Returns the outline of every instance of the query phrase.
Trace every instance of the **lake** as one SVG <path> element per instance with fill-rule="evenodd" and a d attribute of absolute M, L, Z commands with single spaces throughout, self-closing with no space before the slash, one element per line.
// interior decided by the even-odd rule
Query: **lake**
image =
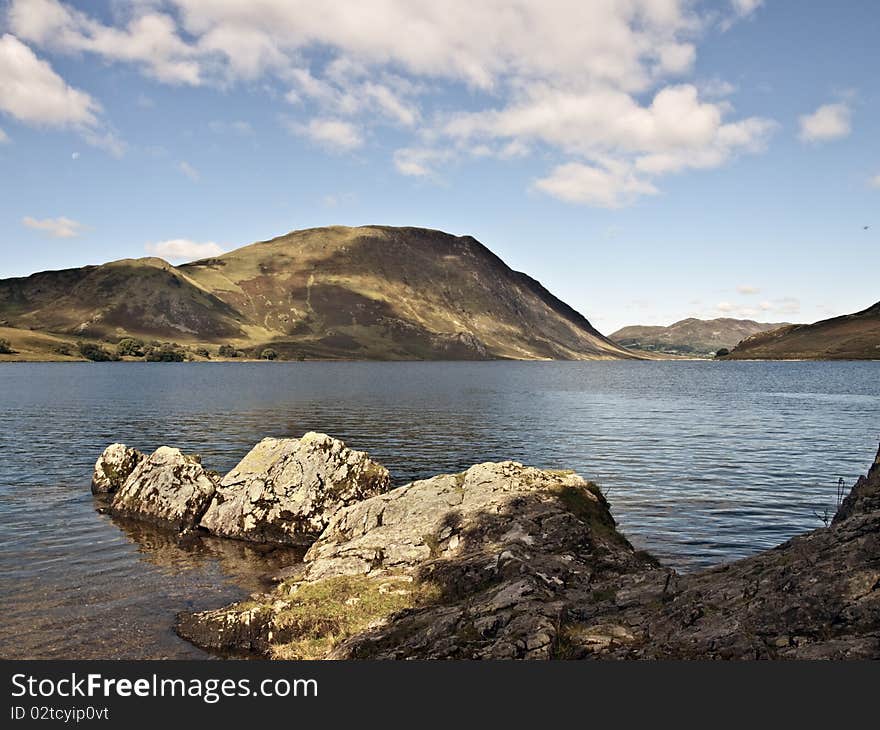
<path fill-rule="evenodd" d="M 880 362 L 630 362 L 304 363 L 12 363 L 0 365 L 0 616 L 0 658 L 179 658 L 208 656 L 175 636 L 171 628 L 176 611 L 215 607 L 266 587 L 266 577 L 298 556 L 211 537 L 180 542 L 172 534 L 99 515 L 89 488 L 92 466 L 105 445 L 118 440 L 147 452 L 164 443 L 201 454 L 204 465 L 224 473 L 264 436 L 298 436 L 309 430 L 325 431 L 385 463 L 397 483 L 461 469 L 479 461 L 513 459 L 544 468 L 571 468 L 602 485 L 623 531 L 635 542 L 682 572 L 748 555 L 820 525 L 823 512 L 834 513 L 838 478 L 850 485 L 871 464 L 880 436 Z"/>

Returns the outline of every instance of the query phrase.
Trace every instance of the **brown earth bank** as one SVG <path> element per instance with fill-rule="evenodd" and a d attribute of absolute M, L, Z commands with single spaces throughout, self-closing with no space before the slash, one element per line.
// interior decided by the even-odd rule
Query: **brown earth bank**
<path fill-rule="evenodd" d="M 366 226 L 355 228 L 336 226 L 294 232 L 214 257 L 175 267 L 159 258 L 131 259 L 61 271 L 48 271 L 0 282 L 0 338 L 10 341 L 12 352 L 0 353 L 0 359 L 113 359 L 81 353 L 80 343 L 94 344 L 115 356 L 119 340 L 135 338 L 141 345 L 120 350 L 120 357 L 144 359 L 148 348 L 183 360 L 224 358 L 420 360 L 551 359 L 645 359 L 604 337 L 580 314 L 527 275 L 513 270 L 474 238 L 425 229 Z"/>
<path fill-rule="evenodd" d="M 723 359 L 820 360 L 848 359 L 853 360 L 880 360 L 880 301 L 864 310 L 856 313 L 820 321 L 813 324 L 790 325 L 766 332 L 758 333 L 743 340 Z"/>
<path fill-rule="evenodd" d="M 690 574 L 679 574 L 632 546 L 618 530 L 602 490 L 571 471 L 540 470 L 512 462 L 478 464 L 461 473 L 438 476 L 393 488 L 382 466 L 324 434 L 308 434 L 301 439 L 269 439 L 258 445 L 226 478 L 203 470 L 196 459 L 164 447 L 148 458 L 119 444 L 109 448 L 96 464 L 95 491 L 111 492 L 121 514 L 167 524 L 185 532 L 204 530 L 244 540 L 312 544 L 302 561 L 279 572 L 274 590 L 216 610 L 178 615 L 178 635 L 221 655 L 247 655 L 280 658 L 344 658 L 703 659 L 880 659 L 880 456 L 842 502 L 831 524 L 749 558 Z"/>

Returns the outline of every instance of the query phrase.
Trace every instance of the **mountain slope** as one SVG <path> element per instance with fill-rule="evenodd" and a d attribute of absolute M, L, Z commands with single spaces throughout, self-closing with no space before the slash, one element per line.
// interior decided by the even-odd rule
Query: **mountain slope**
<path fill-rule="evenodd" d="M 610 339 L 630 349 L 681 355 L 710 356 L 722 348 L 732 349 L 741 340 L 757 333 L 785 326 L 786 323 L 760 323 L 750 320 L 723 318 L 708 320 L 689 318 L 674 323 L 668 326 L 631 326 L 625 327 L 611 334 Z"/>
<path fill-rule="evenodd" d="M 586 319 L 526 275 L 514 271 L 478 241 L 427 229 L 369 226 L 357 228 L 335 227 L 299 231 L 176 268 L 159 259 L 126 260 L 100 266 L 38 274 L 25 278 L 0 281 L 0 318 L 11 326 L 114 340 L 126 335 L 173 340 L 184 343 L 230 343 L 251 353 L 269 345 L 284 357 L 312 357 L 368 359 L 594 359 L 639 357 L 603 337 Z"/>
<path fill-rule="evenodd" d="M 728 359 L 880 359 L 880 301 L 867 309 L 857 313 L 833 318 L 806 325 L 791 325 L 750 337 L 742 341 L 731 352 Z"/>

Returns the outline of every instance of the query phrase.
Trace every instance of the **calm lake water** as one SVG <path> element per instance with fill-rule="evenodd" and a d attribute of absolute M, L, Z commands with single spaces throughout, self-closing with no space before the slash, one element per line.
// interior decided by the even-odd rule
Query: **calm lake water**
<path fill-rule="evenodd" d="M 121 441 L 148 452 L 163 443 L 201 454 L 206 467 L 227 471 L 261 438 L 323 430 L 374 456 L 388 467 L 397 483 L 463 468 L 480 461 L 512 459 L 545 468 L 573 468 L 609 492 L 614 514 L 631 540 L 682 571 L 752 554 L 821 524 L 815 513 L 833 512 L 839 476 L 850 483 L 871 464 L 880 436 L 880 363 L 624 362 L 560 363 L 494 363 L 0 364 L 0 612 L 0 658 L 205 657 L 170 630 L 177 611 L 218 606 L 266 586 L 265 577 L 296 557 L 285 551 L 264 552 L 234 540 L 200 539 L 181 544 L 168 532 L 115 522 L 97 512 L 88 485 L 95 458 L 109 442 Z"/>

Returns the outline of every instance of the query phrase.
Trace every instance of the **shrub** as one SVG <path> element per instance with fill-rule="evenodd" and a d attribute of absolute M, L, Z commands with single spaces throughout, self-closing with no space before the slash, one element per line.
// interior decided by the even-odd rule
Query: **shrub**
<path fill-rule="evenodd" d="M 278 358 L 278 353 L 274 349 L 270 348 L 266 348 L 260 353 L 260 358 L 266 360 L 274 360 Z"/>
<path fill-rule="evenodd" d="M 233 358 L 238 357 L 238 352 L 234 346 L 227 344 L 225 344 L 220 346 L 218 350 L 218 356 L 223 357 Z"/>
<path fill-rule="evenodd" d="M 60 355 L 66 356 L 70 356 L 72 353 L 71 347 L 67 343 L 62 343 L 54 348 L 54 352 Z"/>
<path fill-rule="evenodd" d="M 12 349 L 10 341 L 7 339 L 0 339 L 0 354 L 11 354 L 15 351 Z"/>
<path fill-rule="evenodd" d="M 198 347 L 193 350 L 195 355 L 208 359 L 210 359 L 210 353 L 208 349 L 204 347 Z"/>
<path fill-rule="evenodd" d="M 170 343 L 165 343 L 149 348 L 145 354 L 145 360 L 148 362 L 183 362 L 185 359 L 185 353 L 176 346 Z"/>
<path fill-rule="evenodd" d="M 132 338 L 123 338 L 118 343 L 116 347 L 117 355 L 122 356 L 141 357 L 145 355 L 144 344 L 141 340 L 139 340 Z"/>
<path fill-rule="evenodd" d="M 120 358 L 116 355 L 109 352 L 103 347 L 95 343 L 84 342 L 80 342 L 77 347 L 80 355 L 85 358 L 91 361 L 98 362 L 115 361 Z"/>
<path fill-rule="evenodd" d="M 730 354 L 730 352 L 728 348 L 721 348 L 715 352 L 715 357 L 724 357 Z"/>

